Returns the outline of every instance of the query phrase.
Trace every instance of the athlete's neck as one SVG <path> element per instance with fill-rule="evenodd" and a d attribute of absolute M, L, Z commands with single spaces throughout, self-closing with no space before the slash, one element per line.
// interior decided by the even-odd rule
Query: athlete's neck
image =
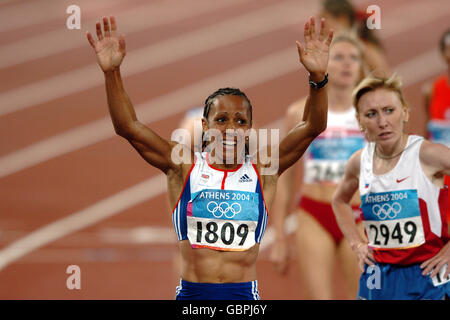
<path fill-rule="evenodd" d="M 234 170 L 238 168 L 241 164 L 237 163 L 233 164 L 217 164 L 216 163 L 212 164 L 213 167 L 222 170 Z"/>
<path fill-rule="evenodd" d="M 376 144 L 375 147 L 375 152 L 378 157 L 384 160 L 390 160 L 399 157 L 403 152 L 406 146 L 408 138 L 408 134 L 402 134 L 398 141 L 390 146 L 383 146 Z"/>
<path fill-rule="evenodd" d="M 221 170 L 234 170 L 241 166 L 245 160 L 245 153 L 240 156 L 235 156 L 234 158 L 230 159 L 224 159 L 221 157 L 216 157 L 215 154 L 214 149 L 211 153 L 206 150 L 207 154 L 207 160 L 210 165 L 215 168 Z"/>
<path fill-rule="evenodd" d="M 352 93 L 353 87 L 338 87 L 330 85 L 328 92 L 328 102 L 329 110 L 340 112 L 338 111 L 346 111 L 352 107 Z"/>

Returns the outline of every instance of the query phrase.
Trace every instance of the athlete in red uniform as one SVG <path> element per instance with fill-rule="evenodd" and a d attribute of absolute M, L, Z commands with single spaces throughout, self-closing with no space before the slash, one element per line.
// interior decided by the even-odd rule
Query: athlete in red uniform
<path fill-rule="evenodd" d="M 309 147 L 303 158 L 281 178 L 278 184 L 276 203 L 273 210 L 273 217 L 276 240 L 271 253 L 271 258 L 277 271 L 284 274 L 288 259 L 288 239 L 284 230 L 285 221 L 290 209 L 290 203 L 301 193 L 300 201 L 294 210 L 297 221 L 295 243 L 297 264 L 303 297 L 307 299 L 322 300 L 335 298 L 334 293 L 335 259 L 339 267 L 339 275 L 344 281 L 347 298 L 353 298 L 357 293 L 360 274 L 356 258 L 347 241 L 343 241 L 343 235 L 337 224 L 331 205 L 332 196 L 344 172 L 346 163 L 352 154 L 364 146 L 364 135 L 359 128 L 352 102 L 352 91 L 360 80 L 360 75 L 363 68 L 363 58 L 360 43 L 355 35 L 344 33 L 336 35 L 330 48 L 328 100 L 329 106 L 327 128 Z M 285 129 L 288 133 L 308 110 L 305 108 L 306 98 L 293 103 L 286 112 Z M 355 211 L 355 218 L 359 220 L 359 196 L 355 195 L 351 203 Z M 362 225 L 358 224 L 362 235 L 363 231 Z"/>

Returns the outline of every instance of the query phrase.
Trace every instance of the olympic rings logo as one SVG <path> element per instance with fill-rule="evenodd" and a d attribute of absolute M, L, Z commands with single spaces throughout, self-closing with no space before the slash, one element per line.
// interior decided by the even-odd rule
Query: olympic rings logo
<path fill-rule="evenodd" d="M 397 202 L 395 202 L 391 205 L 387 203 L 382 205 L 375 204 L 372 208 L 372 210 L 373 214 L 377 216 L 380 220 L 384 220 L 388 218 L 393 219 L 397 217 L 398 213 L 400 213 L 402 208 L 400 204 Z"/>
<path fill-rule="evenodd" d="M 231 205 L 227 202 L 221 202 L 219 205 L 218 203 L 214 201 L 210 201 L 207 205 L 207 210 L 212 213 L 214 217 L 219 218 L 223 216 L 224 214 L 227 218 L 231 219 L 237 214 L 241 212 L 241 205 L 238 203 L 232 203 Z"/>

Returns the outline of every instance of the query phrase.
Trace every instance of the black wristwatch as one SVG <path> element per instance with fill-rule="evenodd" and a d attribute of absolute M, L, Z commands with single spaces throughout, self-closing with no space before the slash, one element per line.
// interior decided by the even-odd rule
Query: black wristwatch
<path fill-rule="evenodd" d="M 328 74 L 329 73 L 325 74 L 325 79 L 320 82 L 317 83 L 313 81 L 309 78 L 309 83 L 311 87 L 315 90 L 317 90 L 323 87 L 327 84 L 328 80 Z"/>

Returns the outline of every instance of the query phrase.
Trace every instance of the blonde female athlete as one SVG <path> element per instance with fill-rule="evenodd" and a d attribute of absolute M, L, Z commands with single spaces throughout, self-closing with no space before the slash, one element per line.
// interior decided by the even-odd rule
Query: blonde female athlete
<path fill-rule="evenodd" d="M 304 299 L 334 299 L 333 286 L 335 282 L 336 268 L 335 263 L 337 255 L 348 298 L 356 296 L 360 273 L 356 258 L 337 225 L 331 205 L 332 196 L 344 172 L 345 164 L 352 154 L 364 146 L 364 136 L 361 132 L 355 116 L 355 110 L 352 106 L 352 92 L 359 80 L 363 64 L 362 52 L 359 41 L 353 36 L 344 33 L 335 35 L 330 48 L 328 95 L 329 104 L 327 129 L 311 143 L 304 157 L 284 174 L 278 183 L 277 198 L 274 205 L 273 220 L 275 228 L 276 240 L 271 253 L 271 257 L 278 271 L 285 272 L 288 255 L 288 244 L 284 229 L 285 219 L 290 210 L 292 199 L 300 189 L 301 197 L 296 209 L 297 222 L 296 239 L 296 257 Z M 289 130 L 300 120 L 305 108 L 305 98 L 290 106 L 286 115 L 285 127 Z M 351 202 L 359 222 L 359 199 L 356 194 Z M 363 228 L 359 223 L 362 232 Z"/>
<path fill-rule="evenodd" d="M 443 145 L 430 142 L 419 136 L 407 135 L 404 131 L 405 124 L 409 118 L 409 111 L 402 94 L 400 81 L 393 75 L 390 79 L 370 77 L 363 80 L 354 91 L 354 103 L 359 123 L 370 142 L 367 146 L 353 154 L 346 167 L 344 176 L 333 197 L 332 205 L 340 228 L 358 257 L 360 267 L 363 272 L 360 279 L 358 298 L 363 299 L 442 299 L 449 283 L 450 244 L 447 231 L 445 212 L 448 203 L 448 190 L 444 185 L 444 175 L 450 173 L 450 149 Z M 351 211 L 350 201 L 358 188 L 361 196 L 361 206 L 368 242 L 362 237 L 356 227 Z"/>
<path fill-rule="evenodd" d="M 305 120 L 294 129 L 280 142 L 278 156 L 259 152 L 253 157 L 247 154 L 245 131 L 252 127 L 252 106 L 246 95 L 239 90 L 230 88 L 219 89 L 206 99 L 202 122 L 204 134 L 203 152 L 195 153 L 184 145 L 166 140 L 138 120 L 131 102 L 124 90 L 119 68 L 125 55 L 125 40 L 123 35 L 118 38 L 115 18 L 103 18 L 103 31 L 100 23 L 96 23 L 97 42 L 89 32 L 86 37 L 96 53 L 98 62 L 104 74 L 109 110 L 116 133 L 128 140 L 144 159 L 167 175 L 169 201 L 174 208 L 172 216 L 182 258 L 181 282 L 176 293 L 177 299 L 258 299 L 256 264 L 260 244 L 267 222 L 267 209 L 271 204 L 275 193 L 278 176 L 299 159 L 313 139 L 326 128 L 327 109 L 326 78 L 329 46 L 332 39 L 332 32 L 325 36 L 323 19 L 318 37 L 315 31 L 315 22 L 313 17 L 305 24 L 304 35 L 305 45 L 296 42 L 300 60 L 310 75 L 309 113 Z M 274 162 L 278 162 L 277 170 L 268 172 Z"/>

